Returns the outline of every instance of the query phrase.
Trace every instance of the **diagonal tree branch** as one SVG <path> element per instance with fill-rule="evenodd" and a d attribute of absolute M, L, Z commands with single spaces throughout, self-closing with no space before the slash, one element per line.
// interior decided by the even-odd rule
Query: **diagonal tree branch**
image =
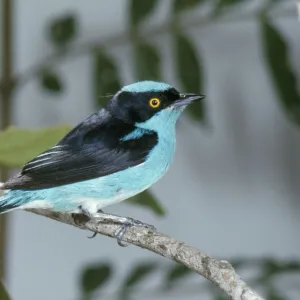
<path fill-rule="evenodd" d="M 223 260 L 218 260 L 203 253 L 197 249 L 162 233 L 153 231 L 143 227 L 131 227 L 124 233 L 123 241 L 148 250 L 165 257 L 185 266 L 201 275 L 219 287 L 223 291 L 233 300 L 264 300 L 243 281 L 235 271 L 231 264 Z M 44 210 L 30 209 L 29 211 L 79 228 L 111 237 L 115 237 L 115 232 L 120 229 L 120 224 L 113 223 L 111 219 L 101 219 L 101 223 L 96 219 L 90 219 L 84 215 L 76 214 L 69 214 L 55 213 L 48 210 Z"/>

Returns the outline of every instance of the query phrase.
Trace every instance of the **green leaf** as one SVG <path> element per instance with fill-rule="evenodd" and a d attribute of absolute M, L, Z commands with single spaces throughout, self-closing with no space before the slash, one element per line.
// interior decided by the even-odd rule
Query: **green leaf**
<path fill-rule="evenodd" d="M 22 167 L 25 163 L 33 158 L 37 155 L 46 150 L 46 149 L 55 145 L 71 128 L 67 126 L 54 126 L 56 127 L 45 128 L 37 130 L 21 129 L 13 127 L 8 128 L 4 131 L 0 132 L 0 166 L 11 167 Z"/>
<path fill-rule="evenodd" d="M 64 46 L 68 43 L 69 43 L 74 39 L 77 32 L 77 25 L 76 21 L 75 16 L 71 15 L 66 15 L 68 16 L 61 17 L 53 21 L 49 29 L 49 37 L 51 42 L 56 46 Z"/>
<path fill-rule="evenodd" d="M 149 191 L 145 191 L 127 200 L 126 203 L 131 204 L 143 206 L 150 209 L 151 210 L 157 215 L 161 216 L 165 215 L 165 211 L 164 209 L 157 200 L 153 197 Z"/>
<path fill-rule="evenodd" d="M 174 0 L 173 3 L 173 11 L 176 13 L 182 12 L 182 11 L 190 9 L 199 4 L 205 2 L 205 0 Z"/>
<path fill-rule="evenodd" d="M 298 272 L 299 274 L 300 268 L 300 262 L 298 261 L 287 261 L 289 262 L 283 261 L 283 262 L 273 259 L 269 258 L 262 261 L 260 264 L 262 267 L 261 276 L 256 280 L 260 283 L 264 282 L 268 282 L 275 276 L 284 273 Z"/>
<path fill-rule="evenodd" d="M 99 49 L 95 49 L 93 53 L 93 85 L 94 95 L 95 101 L 98 106 L 105 106 L 110 96 L 114 94 L 121 89 L 121 85 L 116 64 L 110 56 L 106 54 L 103 50 Z"/>
<path fill-rule="evenodd" d="M 56 92 L 60 92 L 62 89 L 62 84 L 61 80 L 58 76 L 57 74 L 50 70 L 43 70 L 40 74 L 40 83 L 43 88 L 48 91 L 58 93 Z"/>
<path fill-rule="evenodd" d="M 282 300 L 287 299 L 281 295 L 278 290 L 273 287 L 270 287 L 267 293 L 267 299 L 270 300 Z"/>
<path fill-rule="evenodd" d="M 176 33 L 174 37 L 175 43 L 175 54 L 176 60 L 175 64 L 177 76 L 181 83 L 183 91 L 193 93 L 202 93 L 202 80 L 203 82 L 202 68 L 199 57 L 199 53 L 197 56 L 197 52 L 192 43 L 186 36 L 181 33 Z M 187 107 L 187 111 L 192 118 L 196 120 L 204 123 L 205 119 L 205 109 L 204 102 L 205 101 L 201 100 Z"/>
<path fill-rule="evenodd" d="M 215 297 L 214 299 L 217 300 L 228 300 L 228 296 L 223 294 L 224 293 L 219 292 Z"/>
<path fill-rule="evenodd" d="M 123 284 L 123 289 L 132 288 L 138 284 L 153 272 L 157 267 L 157 265 L 156 264 L 151 262 L 152 263 L 142 263 L 135 266 L 133 268 L 127 276 L 127 277 Z"/>
<path fill-rule="evenodd" d="M 11 299 L 10 296 L 9 296 L 7 291 L 3 283 L 0 281 L 0 299 L 3 300 L 9 300 Z"/>
<path fill-rule="evenodd" d="M 221 10 L 221 9 L 229 7 L 240 3 L 245 2 L 245 0 L 219 0 L 217 3 L 216 10 Z"/>
<path fill-rule="evenodd" d="M 287 272 L 299 272 L 300 270 L 300 261 L 290 261 L 285 263 L 284 264 L 284 271 Z"/>
<path fill-rule="evenodd" d="M 135 76 L 137 80 L 161 80 L 161 62 L 159 54 L 156 48 L 153 46 L 149 44 L 145 43 L 140 43 L 136 45 L 135 50 Z"/>
<path fill-rule="evenodd" d="M 104 286 L 110 278 L 112 274 L 112 270 L 110 265 L 106 264 L 101 264 L 97 265 L 93 265 L 84 269 L 81 275 L 81 287 L 84 294 L 89 294 L 100 288 Z"/>
<path fill-rule="evenodd" d="M 165 285 L 167 288 L 171 288 L 175 284 L 181 279 L 186 277 L 188 275 L 195 273 L 186 267 L 182 265 L 177 264 L 170 268 L 170 269 L 167 273 L 165 280 Z"/>
<path fill-rule="evenodd" d="M 129 14 L 130 22 L 131 26 L 135 26 L 139 24 L 141 22 L 154 11 L 154 9 L 158 3 L 158 1 L 156 0 L 130 0 L 129 3 Z"/>
<path fill-rule="evenodd" d="M 258 280 L 258 282 L 266 282 L 270 280 L 273 276 L 277 274 L 281 271 L 281 267 L 280 262 L 273 259 L 268 259 L 263 262 L 263 264 L 261 274 L 261 275 Z"/>
<path fill-rule="evenodd" d="M 275 89 L 276 89 L 281 106 L 285 109 L 288 117 L 294 122 L 300 125 L 300 97 L 296 78 L 293 66 L 290 60 L 289 51 L 287 44 L 283 37 L 270 21 L 264 17 L 261 22 L 261 29 L 263 49 L 269 71 Z"/>
<path fill-rule="evenodd" d="M 228 300 L 228 296 L 223 293 L 219 291 L 214 293 L 216 294 L 215 295 L 213 299 L 216 300 Z"/>

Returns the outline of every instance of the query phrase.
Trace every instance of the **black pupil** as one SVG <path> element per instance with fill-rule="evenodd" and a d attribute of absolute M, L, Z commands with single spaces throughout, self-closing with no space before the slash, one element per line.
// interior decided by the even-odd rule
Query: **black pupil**
<path fill-rule="evenodd" d="M 155 106 L 159 103 L 158 102 L 157 100 L 152 100 L 152 105 Z"/>

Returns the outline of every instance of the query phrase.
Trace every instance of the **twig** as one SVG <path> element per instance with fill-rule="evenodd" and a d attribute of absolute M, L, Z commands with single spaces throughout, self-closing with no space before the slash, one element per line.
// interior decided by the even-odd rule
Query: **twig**
<path fill-rule="evenodd" d="M 153 231 L 143 227 L 131 227 L 126 232 L 123 238 L 124 242 L 143 248 L 170 259 L 185 266 L 203 276 L 219 287 L 223 291 L 233 300 L 265 300 L 254 292 L 239 276 L 228 262 L 224 260 L 218 260 L 203 253 L 197 249 L 162 233 Z M 68 214 L 56 213 L 46 210 L 37 210 L 31 209 L 30 211 L 50 218 L 82 229 L 87 230 L 111 237 L 115 238 L 115 232 L 120 229 L 120 224 L 112 223 L 111 219 L 108 220 L 102 219 L 101 223 L 95 219 L 90 219 L 84 215 L 76 214 Z"/>

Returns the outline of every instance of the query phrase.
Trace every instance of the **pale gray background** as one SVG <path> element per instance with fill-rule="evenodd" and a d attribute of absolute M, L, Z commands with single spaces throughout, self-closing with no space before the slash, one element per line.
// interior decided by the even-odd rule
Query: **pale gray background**
<path fill-rule="evenodd" d="M 178 144 L 175 160 L 166 176 L 152 189 L 168 210 L 167 216 L 161 220 L 146 210 L 124 204 L 109 207 L 109 211 L 131 216 L 156 225 L 161 231 L 190 243 L 208 253 L 222 258 L 240 256 L 259 257 L 263 255 L 282 258 L 300 258 L 299 178 L 300 174 L 300 130 L 290 123 L 279 106 L 262 58 L 258 27 L 254 21 L 240 21 L 189 29 L 188 32 L 203 54 L 206 77 L 205 83 L 210 129 L 203 129 L 197 124 L 191 124 L 186 118 L 182 118 L 178 131 Z M 158 259 L 165 263 L 169 263 L 148 252 L 132 246 L 125 249 L 118 247 L 115 241 L 104 237 L 98 237 L 91 241 L 85 237 L 89 234 L 71 227 L 24 212 L 15 212 L 10 215 L 8 270 L 7 284 L 14 300 L 72 300 L 78 298 L 78 277 L 83 266 L 93 261 L 112 261 L 118 268 L 118 272 L 108 290 L 113 291 L 120 280 L 133 263 L 146 259 Z M 126 0 L 101 1 L 97 0 L 82 1 L 60 0 L 45 1 L 37 0 L 15 0 L 14 47 L 15 71 L 22 72 L 52 52 L 44 34 L 46 23 L 61 14 L 75 11 L 81 24 L 79 41 L 95 39 L 102 40 L 109 36 L 122 32 L 126 23 Z M 34 80 L 19 90 L 14 99 L 13 124 L 33 128 L 60 123 L 76 124 L 94 110 L 90 82 L 91 59 L 87 55 L 65 61 L 58 68 L 68 88 L 58 97 L 45 94 Z M 288 38 L 297 71 L 300 72 L 300 63 L 295 59 L 300 50 L 299 25 L 295 18 L 282 19 L 277 23 Z M 110 50 L 121 66 L 124 83 L 133 82 L 130 58 L 130 47 L 125 45 Z M 176 85 L 168 50 L 168 36 L 161 36 L 154 41 L 164 56 L 164 72 L 167 81 Z M 203 294 L 187 287 L 183 294 L 177 295 L 180 299 L 204 299 Z M 170 1 L 163 1 L 158 18 L 162 21 Z M 147 284 L 160 281 L 155 275 Z M 148 288 L 145 298 L 152 298 Z"/>

